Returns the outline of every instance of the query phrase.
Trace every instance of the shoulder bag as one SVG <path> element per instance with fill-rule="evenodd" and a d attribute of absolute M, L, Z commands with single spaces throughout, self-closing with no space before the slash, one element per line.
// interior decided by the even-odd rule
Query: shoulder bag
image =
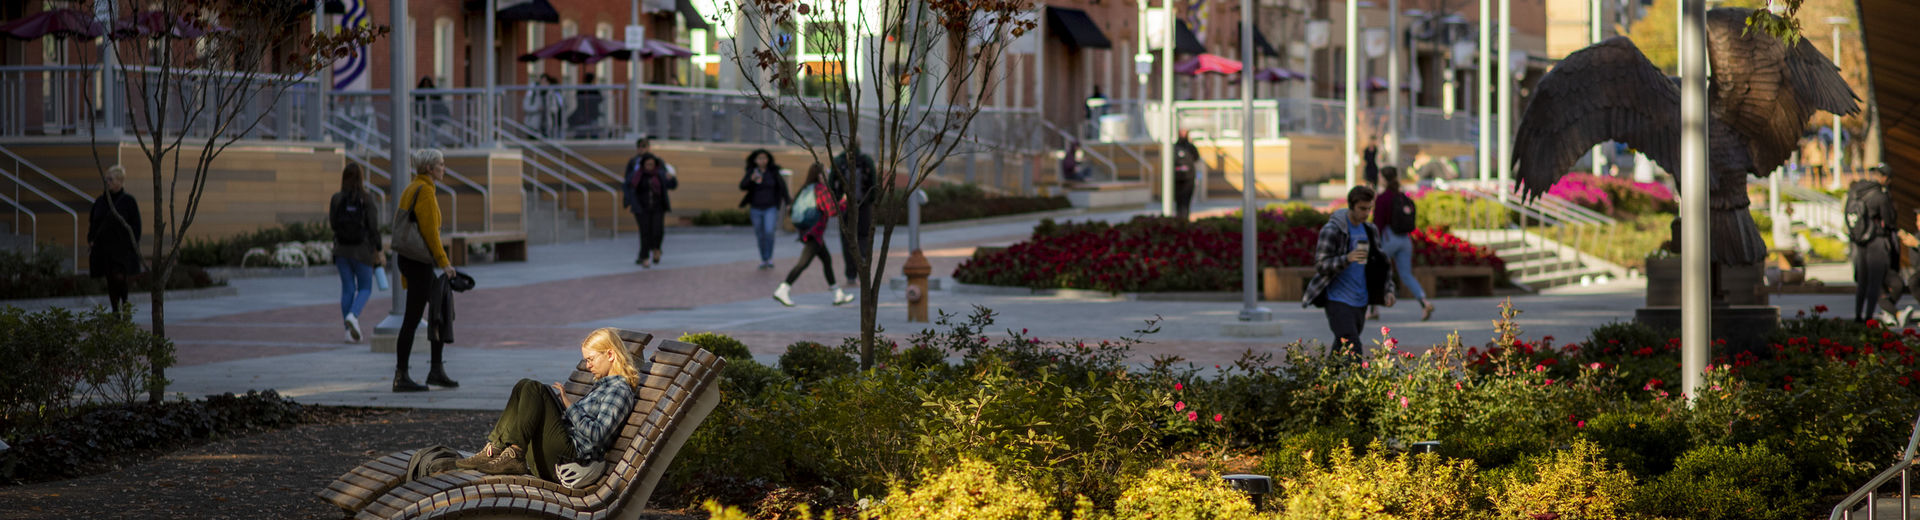
<path fill-rule="evenodd" d="M 405 207 L 397 211 L 391 224 L 392 234 L 392 250 L 403 257 L 424 263 L 433 264 L 435 260 L 432 252 L 427 245 L 421 232 L 414 212 L 413 207 Z M 418 199 L 418 191 L 414 197 Z"/>

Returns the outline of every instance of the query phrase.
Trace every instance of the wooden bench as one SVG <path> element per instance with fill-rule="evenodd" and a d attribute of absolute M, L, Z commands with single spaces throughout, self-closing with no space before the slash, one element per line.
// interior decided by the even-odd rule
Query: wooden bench
<path fill-rule="evenodd" d="M 1495 274 L 1492 266 L 1422 266 L 1414 268 L 1414 276 L 1428 293 L 1428 297 L 1439 297 L 1444 283 L 1457 288 L 1454 294 L 1463 297 L 1492 296 Z M 1270 301 L 1300 301 L 1304 296 L 1304 290 L 1315 274 L 1315 267 L 1265 267 L 1263 271 L 1263 299 Z M 1411 298 L 1410 289 L 1401 283 L 1396 296 L 1400 298 Z"/>
<path fill-rule="evenodd" d="M 317 494 L 360 519 L 490 518 L 637 519 L 665 471 L 685 441 L 720 401 L 718 378 L 725 360 L 696 346 L 675 341 L 662 341 L 651 360 L 639 367 L 643 379 L 634 408 L 613 447 L 605 455 L 607 470 L 599 481 L 577 489 L 529 476 L 494 476 L 468 470 L 446 471 L 417 481 L 405 482 L 405 469 L 413 451 L 403 451 L 370 461 L 344 474 Z M 582 361 L 564 386 L 567 393 L 579 399 L 589 391 L 594 380 Z M 638 358 L 652 335 L 633 331 L 616 331 Z"/>
<path fill-rule="evenodd" d="M 527 260 L 527 241 L 525 232 L 520 231 L 474 232 L 448 233 L 446 243 L 450 263 L 455 266 L 463 266 L 468 264 L 470 246 L 477 244 L 493 244 L 495 261 L 519 261 L 523 262 Z"/>

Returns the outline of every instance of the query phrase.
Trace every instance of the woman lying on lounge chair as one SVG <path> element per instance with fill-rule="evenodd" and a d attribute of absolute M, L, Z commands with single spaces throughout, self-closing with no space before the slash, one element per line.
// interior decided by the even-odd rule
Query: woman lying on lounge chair
<path fill-rule="evenodd" d="M 488 437 L 488 443 L 481 451 L 456 463 L 456 467 L 500 475 L 532 474 L 550 481 L 558 481 L 555 465 L 574 463 L 586 465 L 601 459 L 632 409 L 640 380 L 633 358 L 610 328 L 593 331 L 582 343 L 581 353 L 595 379 L 594 388 L 576 402 L 571 402 L 560 383 L 548 385 L 526 378 L 516 384 L 506 407 Z"/>

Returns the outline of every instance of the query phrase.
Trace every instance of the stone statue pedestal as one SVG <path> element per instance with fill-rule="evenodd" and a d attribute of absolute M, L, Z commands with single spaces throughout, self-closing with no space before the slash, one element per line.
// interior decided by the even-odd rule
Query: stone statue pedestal
<path fill-rule="evenodd" d="M 1709 312 L 1709 336 L 1715 339 L 1723 339 L 1727 343 L 1725 353 L 1748 351 L 1763 355 L 1767 349 L 1766 338 L 1779 327 L 1780 315 L 1779 307 L 1771 306 L 1763 281 L 1763 264 L 1746 265 L 1715 265 L 1710 285 L 1712 308 Z M 1645 307 L 1635 310 L 1635 321 L 1644 325 L 1677 333 L 1682 327 L 1680 297 L 1682 276 L 1678 258 L 1651 258 L 1646 261 L 1648 282 Z"/>

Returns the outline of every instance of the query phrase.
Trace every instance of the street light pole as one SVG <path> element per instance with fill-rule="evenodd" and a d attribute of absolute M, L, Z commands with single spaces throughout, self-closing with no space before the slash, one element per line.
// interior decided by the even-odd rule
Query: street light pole
<path fill-rule="evenodd" d="M 404 188 L 410 179 L 410 159 L 411 97 L 410 84 L 407 80 L 411 75 L 412 56 L 411 45 L 414 37 L 411 26 L 407 22 L 408 0 L 391 0 L 390 34 L 387 40 L 390 48 L 390 62 L 389 91 L 390 95 L 389 158 L 389 170 L 392 174 L 389 193 L 393 203 L 392 214 L 398 214 Z M 389 314 L 375 327 L 375 335 L 396 336 L 405 320 L 403 315 L 406 290 L 400 280 L 396 262 L 389 262 L 392 296 Z"/>
<path fill-rule="evenodd" d="M 1842 185 L 1840 179 L 1844 150 L 1841 124 L 1842 118 L 1839 114 L 1832 114 L 1832 147 L 1829 156 L 1831 172 L 1829 190 L 1838 190 Z M 1841 26 L 1850 21 L 1844 17 L 1831 17 L 1825 20 L 1832 26 L 1832 40 L 1833 50 L 1831 58 L 1837 67 L 1840 62 L 1841 42 Z"/>
<path fill-rule="evenodd" d="M 1590 0 L 1590 44 L 1598 44 L 1603 38 L 1603 25 L 1602 21 L 1604 0 Z M 1606 144 L 1604 141 L 1594 146 L 1592 150 L 1592 174 L 1597 177 L 1606 175 L 1608 159 L 1605 150 Z"/>
<path fill-rule="evenodd" d="M 1241 0 L 1241 55 L 1245 61 L 1242 65 L 1241 74 L 1242 113 L 1243 125 L 1242 132 L 1243 154 L 1241 162 L 1243 167 L 1242 256 L 1242 299 L 1243 307 L 1238 316 L 1241 322 L 1265 322 L 1273 320 L 1272 311 L 1257 305 L 1257 275 L 1258 271 L 1257 242 L 1258 238 L 1255 205 L 1256 196 L 1254 162 L 1253 71 L 1251 66 L 1254 56 L 1254 17 L 1252 0 Z"/>
<path fill-rule="evenodd" d="M 1493 72 L 1492 56 L 1493 50 L 1492 35 L 1495 30 L 1493 22 L 1491 4 L 1496 0 L 1479 0 L 1479 28 L 1476 70 L 1476 103 L 1478 150 L 1476 165 L 1478 180 L 1484 183 L 1492 177 L 1492 169 L 1495 159 L 1493 153 L 1492 135 L 1488 126 L 1492 120 L 1492 106 Z"/>
<path fill-rule="evenodd" d="M 1359 13 L 1357 1 L 1349 0 L 1346 4 L 1345 34 L 1346 38 L 1345 55 L 1345 143 L 1343 160 L 1345 167 L 1345 176 L 1346 186 L 1350 189 L 1358 184 L 1356 166 L 1359 116 L 1358 118 L 1358 105 L 1360 101 L 1357 74 L 1359 66 Z"/>
<path fill-rule="evenodd" d="M 1709 288 L 1710 265 L 1707 137 L 1707 62 L 1706 57 L 1705 0 L 1682 0 L 1678 44 L 1681 81 L 1681 210 L 1682 294 L 1681 307 L 1682 329 L 1682 379 L 1684 396 L 1692 403 L 1703 383 L 1710 341 Z"/>
<path fill-rule="evenodd" d="M 495 49 L 497 5 L 497 0 L 486 0 L 482 46 L 484 57 L 483 73 L 484 77 L 484 100 L 481 104 L 482 128 L 484 132 L 481 142 L 482 147 L 493 148 L 497 139 L 498 127 L 497 66 Z"/>
<path fill-rule="evenodd" d="M 1511 44 L 1512 27 L 1511 22 L 1511 0 L 1499 0 L 1499 43 L 1500 61 L 1498 65 L 1498 78 L 1500 105 L 1500 112 L 1497 122 L 1499 152 L 1498 164 L 1494 165 L 1499 173 L 1498 200 L 1503 203 L 1507 201 L 1510 191 L 1511 167 L 1510 158 L 1512 150 L 1511 137 L 1514 97 L 1513 58 L 1514 54 Z"/>
<path fill-rule="evenodd" d="M 1175 207 L 1173 197 L 1174 188 L 1173 151 L 1174 141 L 1178 132 L 1175 122 L 1173 67 L 1174 53 L 1177 41 L 1174 4 L 1174 0 L 1162 0 L 1164 27 L 1161 55 L 1161 104 L 1164 131 L 1161 136 L 1161 215 L 1167 218 L 1175 215 Z"/>
<path fill-rule="evenodd" d="M 1386 163 L 1398 168 L 1399 164 L 1400 134 L 1401 78 L 1400 57 L 1402 38 L 1400 23 L 1399 0 L 1389 0 L 1388 11 L 1388 30 L 1390 41 L 1388 47 L 1388 111 L 1386 136 L 1383 140 Z"/>

